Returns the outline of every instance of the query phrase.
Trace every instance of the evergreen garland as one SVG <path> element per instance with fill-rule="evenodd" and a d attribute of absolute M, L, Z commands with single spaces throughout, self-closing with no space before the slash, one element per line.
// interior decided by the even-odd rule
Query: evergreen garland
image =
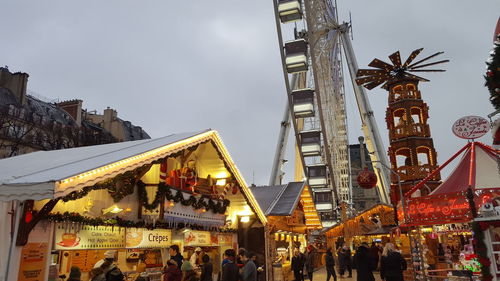
<path fill-rule="evenodd" d="M 153 210 L 157 208 L 161 202 L 162 202 L 163 198 L 167 200 L 182 204 L 184 206 L 191 206 L 196 209 L 205 208 L 206 211 L 211 211 L 217 214 L 224 214 L 226 211 L 230 203 L 230 201 L 226 199 L 221 201 L 222 200 L 214 200 L 206 195 L 202 195 L 197 199 L 194 195 L 190 195 L 188 199 L 184 199 L 183 193 L 181 190 L 177 190 L 174 196 L 172 192 L 172 187 L 168 186 L 163 182 L 158 185 L 153 201 L 149 203 L 150 201 L 148 197 L 146 189 L 146 185 L 140 180 L 137 184 L 139 192 L 139 199 L 142 204 L 142 206 L 148 210 Z"/>
<path fill-rule="evenodd" d="M 488 89 L 490 93 L 490 101 L 496 110 L 500 110 L 500 35 L 498 35 L 494 43 L 494 49 L 490 53 L 490 57 L 486 63 L 487 67 L 486 75 L 484 76 L 485 80 L 485 85 Z"/>
<path fill-rule="evenodd" d="M 154 224 L 143 221 L 136 221 L 126 220 L 119 217 L 109 218 L 94 218 L 81 215 L 77 213 L 64 212 L 66 213 L 52 213 L 47 216 L 47 219 L 51 222 L 67 222 L 78 223 L 86 225 L 95 226 L 113 226 L 131 228 L 129 227 L 152 229 L 171 229 L 173 228 L 171 224 L 163 222 L 157 222 Z M 205 230 L 208 228 L 202 225 L 179 223 L 176 228 L 179 230 L 188 227 L 194 230 Z M 226 233 L 234 233 L 238 230 L 235 229 L 222 227 L 216 230 L 219 232 Z"/>
<path fill-rule="evenodd" d="M 487 247 L 484 240 L 485 238 L 484 231 L 488 228 L 487 224 L 482 226 L 479 222 L 475 221 L 472 224 L 472 229 L 474 234 L 475 244 L 475 250 L 478 257 L 478 260 L 481 265 L 481 273 L 482 277 L 481 280 L 489 281 L 493 279 L 493 276 L 491 275 L 490 268 L 491 263 L 488 257 L 488 252 Z"/>

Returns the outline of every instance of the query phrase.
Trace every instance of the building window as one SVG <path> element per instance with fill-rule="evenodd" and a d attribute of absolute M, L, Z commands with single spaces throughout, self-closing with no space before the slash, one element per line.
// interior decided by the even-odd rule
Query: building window
<path fill-rule="evenodd" d="M 336 214 L 333 212 L 322 212 L 320 213 L 319 213 L 321 222 L 322 221 L 335 221 L 337 218 Z"/>

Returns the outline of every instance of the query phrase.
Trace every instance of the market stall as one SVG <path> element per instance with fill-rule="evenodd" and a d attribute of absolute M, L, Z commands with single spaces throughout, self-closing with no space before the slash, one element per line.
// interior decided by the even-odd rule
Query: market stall
<path fill-rule="evenodd" d="M 291 182 L 287 184 L 279 186 L 252 186 L 250 188 L 260 206 L 267 218 L 269 227 L 268 238 L 269 243 L 268 254 L 268 260 L 272 262 L 273 271 L 272 280 L 293 280 L 293 273 L 291 269 L 291 261 L 294 249 L 298 249 L 304 254 L 312 231 L 320 229 L 321 225 L 308 188 L 304 182 Z M 319 268 L 324 249 L 317 249 L 315 265 Z"/>
<path fill-rule="evenodd" d="M 478 220 L 486 220 L 481 216 L 489 216 L 493 211 L 494 199 L 498 196 L 500 189 L 500 177 L 499 168 L 500 152 L 479 142 L 469 142 L 450 159 L 405 194 L 405 208 L 398 211 L 399 220 L 407 227 L 412 227 L 412 241 L 415 246 L 412 253 L 418 274 L 420 279 L 437 278 L 436 276 L 448 276 L 459 270 L 470 270 L 483 280 L 496 280 L 494 268 L 490 268 L 490 264 L 495 261 L 492 251 L 484 237 L 483 231 L 489 228 L 480 229 Z M 417 197 L 412 197 L 419 190 L 425 187 L 425 183 L 437 173 L 460 155 L 463 155 L 458 164 L 446 180 L 427 196 Z"/>
<path fill-rule="evenodd" d="M 90 271 L 98 261 L 111 254 L 128 280 L 134 280 L 142 272 L 149 276 L 151 280 L 159 280 L 162 268 L 170 257 L 168 248 L 176 244 L 187 259 L 198 246 L 213 259 L 214 272 L 220 271 L 221 254 L 227 248 L 238 248 L 237 231 L 241 214 L 255 219 L 265 226 L 267 220 L 216 132 L 208 129 L 204 132 L 172 135 L 162 138 L 53 151 L 38 152 L 1 160 L 0 200 L 22 202 L 14 219 L 14 238 L 10 255 L 8 280 L 53 280 L 62 274 L 67 276 L 72 266 L 78 266 L 82 272 L 82 280 L 88 280 Z"/>

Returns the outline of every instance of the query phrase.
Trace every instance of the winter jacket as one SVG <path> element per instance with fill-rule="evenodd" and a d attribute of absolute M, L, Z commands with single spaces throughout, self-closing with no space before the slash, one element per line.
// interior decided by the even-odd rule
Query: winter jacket
<path fill-rule="evenodd" d="M 203 263 L 202 267 L 201 265 L 201 270 L 200 281 L 212 281 L 213 266 L 212 263 L 208 262 L 207 263 Z"/>
<path fill-rule="evenodd" d="M 249 260 L 244 264 L 241 275 L 241 280 L 244 281 L 257 281 L 257 270 L 255 265 L 253 261 L 251 260 Z"/>
<path fill-rule="evenodd" d="M 223 265 L 222 270 L 221 277 L 221 281 L 238 281 L 240 277 L 239 274 L 239 270 L 238 266 L 234 263 L 234 261 L 229 260 Z"/>
<path fill-rule="evenodd" d="M 308 273 L 314 271 L 314 261 L 315 255 L 314 251 L 308 251 L 305 257 L 305 266 Z"/>
<path fill-rule="evenodd" d="M 339 266 L 342 268 L 344 268 L 351 265 L 352 263 L 351 259 L 352 255 L 350 249 L 345 250 L 341 248 L 341 249 L 338 250 L 338 254 Z"/>
<path fill-rule="evenodd" d="M 335 261 L 333 255 L 329 254 L 327 254 L 325 258 L 325 265 L 327 269 L 330 268 L 334 268 L 335 264 Z"/>
<path fill-rule="evenodd" d="M 181 281 L 182 279 L 182 273 L 180 269 L 176 266 L 174 265 L 170 265 L 165 271 L 163 279 L 163 281 Z"/>
<path fill-rule="evenodd" d="M 394 252 L 389 252 L 387 256 L 382 256 L 381 260 L 381 264 L 380 273 L 382 279 L 385 279 L 397 281 L 403 281 L 403 272 L 407 267 L 407 263 L 399 252 L 392 251 Z"/>
<path fill-rule="evenodd" d="M 182 265 L 184 258 L 179 252 L 178 254 L 170 258 L 172 259 L 177 263 L 177 267 L 180 269 L 182 266 Z"/>
<path fill-rule="evenodd" d="M 363 246 L 358 247 L 358 248 L 354 257 L 354 262 L 356 266 L 357 272 L 357 281 L 375 281 L 372 271 L 376 269 L 376 266 L 373 261 L 369 254 L 369 249 Z"/>
<path fill-rule="evenodd" d="M 293 271 L 296 272 L 302 271 L 304 266 L 304 258 L 301 253 L 297 256 L 293 256 L 292 259 L 291 266 Z"/>

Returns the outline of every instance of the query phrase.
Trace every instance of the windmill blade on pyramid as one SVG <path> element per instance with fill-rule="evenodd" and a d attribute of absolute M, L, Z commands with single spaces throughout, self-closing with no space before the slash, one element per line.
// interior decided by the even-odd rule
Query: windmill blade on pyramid
<path fill-rule="evenodd" d="M 389 58 L 393 64 L 395 68 L 400 68 L 401 66 L 401 61 L 400 52 L 398 51 L 389 56 Z"/>
<path fill-rule="evenodd" d="M 413 70 L 429 66 L 443 63 L 449 62 L 449 60 L 443 60 L 435 62 L 416 66 L 414 67 L 409 68 L 410 71 L 414 71 Z"/>
<path fill-rule="evenodd" d="M 405 62 L 402 67 L 405 68 L 418 56 L 423 49 L 424 48 L 419 48 L 421 49 L 414 50 L 410 55 Z"/>
<path fill-rule="evenodd" d="M 388 71 L 390 71 L 394 69 L 394 66 L 391 65 L 385 62 L 375 58 L 368 66 L 370 66 L 376 68 L 382 69 Z"/>
<path fill-rule="evenodd" d="M 439 55 L 443 54 L 445 52 L 438 52 L 434 54 L 418 61 L 414 63 L 407 66 L 409 68 L 415 67 L 416 66 L 421 63 L 430 59 Z"/>
<path fill-rule="evenodd" d="M 405 74 L 404 72 L 405 77 L 418 80 L 422 82 L 427 82 L 431 81 L 427 79 L 416 75 L 405 72 Z"/>
<path fill-rule="evenodd" d="M 384 74 L 369 76 L 358 78 L 355 79 L 357 84 L 359 85 L 368 83 L 373 82 L 379 81 L 384 82 L 392 77 L 387 73 L 382 73 Z"/>

